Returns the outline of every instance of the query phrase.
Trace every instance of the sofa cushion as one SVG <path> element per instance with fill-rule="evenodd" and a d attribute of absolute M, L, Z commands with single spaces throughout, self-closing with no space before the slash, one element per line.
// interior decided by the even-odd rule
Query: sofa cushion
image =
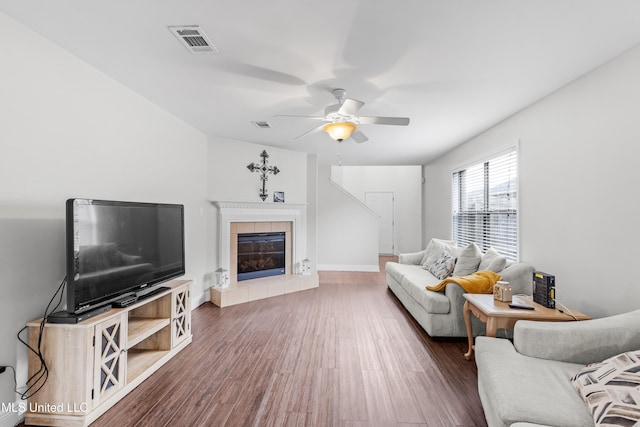
<path fill-rule="evenodd" d="M 450 308 L 451 306 L 449 298 L 442 292 L 435 292 L 426 290 L 425 287 L 420 284 L 425 282 L 413 281 L 408 278 L 411 276 L 406 276 L 401 285 L 411 296 L 414 300 L 424 308 L 426 312 L 433 314 L 446 314 L 450 312 Z"/>
<path fill-rule="evenodd" d="M 423 286 L 437 284 L 440 280 L 438 279 L 429 272 L 423 269 L 420 265 L 402 264 L 394 262 L 387 262 L 385 268 L 386 272 L 400 284 L 407 282 L 413 282 L 418 286 Z"/>
<path fill-rule="evenodd" d="M 452 256 L 445 249 L 441 254 L 433 263 L 428 266 L 428 271 L 436 277 L 441 280 L 451 275 L 455 268 L 456 264 L 456 259 Z"/>
<path fill-rule="evenodd" d="M 496 338 L 476 337 L 476 357 L 479 389 L 483 406 L 491 418 L 500 421 L 501 425 L 509 426 L 516 422 L 526 422 L 552 426 L 579 427 L 593 425 L 593 421 L 584 403 L 572 387 L 570 379 L 583 365 L 529 357 L 519 354 L 508 340 Z"/>
<path fill-rule="evenodd" d="M 429 313 L 436 314 L 446 314 L 450 312 L 450 302 L 448 297 L 442 292 L 434 292 L 426 290 L 424 286 L 437 284 L 440 280 L 420 266 L 401 264 L 393 262 L 388 262 L 385 268 L 387 273 L 419 304 Z"/>
<path fill-rule="evenodd" d="M 466 247 L 459 251 L 452 275 L 455 276 L 466 276 L 476 272 L 481 260 L 482 254 L 478 246 L 474 243 L 469 243 Z"/>
<path fill-rule="evenodd" d="M 510 264 L 507 262 L 507 267 L 501 271 L 499 273 L 503 281 L 509 282 L 514 295 L 521 294 L 531 295 L 533 290 L 532 282 L 534 269 L 533 266 L 522 262 L 514 262 Z"/>
<path fill-rule="evenodd" d="M 412 290 L 411 295 L 428 313 L 435 314 L 448 314 L 451 309 L 451 303 L 448 297 L 443 292 L 435 292 L 427 290 L 423 287 L 417 286 L 414 285 Z"/>
<path fill-rule="evenodd" d="M 405 275 L 408 270 L 419 268 L 421 272 L 424 271 L 421 267 L 417 267 L 413 265 L 407 264 L 402 264 L 395 262 L 387 262 L 385 266 L 385 270 L 387 274 L 393 278 L 398 284 L 400 284 Z"/>
<path fill-rule="evenodd" d="M 507 261 L 506 257 L 502 255 L 492 248 L 489 248 L 486 252 L 482 257 L 479 265 L 477 270 L 489 270 L 498 273 L 506 267 Z"/>
<path fill-rule="evenodd" d="M 432 238 L 428 245 L 426 249 L 422 260 L 421 265 L 426 269 L 436 261 L 444 251 L 448 252 L 454 257 L 456 257 L 459 250 L 456 245 L 456 241 Z"/>
<path fill-rule="evenodd" d="M 607 359 L 602 362 L 588 365 L 577 372 L 571 379 L 573 385 L 589 409 L 597 426 L 620 425 L 640 425 L 640 350 L 632 352 L 626 352 Z"/>

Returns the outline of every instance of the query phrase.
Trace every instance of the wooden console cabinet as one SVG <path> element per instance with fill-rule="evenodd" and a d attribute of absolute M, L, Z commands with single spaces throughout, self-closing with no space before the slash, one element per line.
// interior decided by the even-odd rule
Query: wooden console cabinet
<path fill-rule="evenodd" d="M 86 426 L 95 420 L 191 342 L 190 280 L 174 280 L 161 285 L 170 289 L 126 308 L 114 309 L 78 324 L 44 324 L 41 349 L 49 371 L 49 377 L 42 389 L 29 399 L 25 416 L 25 425 L 58 426 Z M 29 342 L 32 348 L 37 348 L 40 331 L 40 319 L 29 323 Z M 40 368 L 40 360 L 30 351 L 28 365 L 30 377 Z"/>

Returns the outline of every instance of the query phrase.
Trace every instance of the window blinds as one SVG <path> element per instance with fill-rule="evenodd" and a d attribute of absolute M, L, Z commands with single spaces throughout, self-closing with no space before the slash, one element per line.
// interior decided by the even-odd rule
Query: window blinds
<path fill-rule="evenodd" d="M 518 260 L 517 215 L 517 152 L 515 147 L 490 159 L 454 172 L 452 176 L 452 203 L 453 239 L 461 246 L 465 246 L 471 242 L 475 242 L 484 253 L 488 248 L 493 248 L 511 260 Z"/>

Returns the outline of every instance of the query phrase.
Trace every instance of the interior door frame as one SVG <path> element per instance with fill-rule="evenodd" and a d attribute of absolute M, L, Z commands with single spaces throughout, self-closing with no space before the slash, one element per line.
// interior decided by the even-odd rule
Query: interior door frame
<path fill-rule="evenodd" d="M 395 241 L 396 234 L 395 227 L 395 191 L 376 191 L 373 190 L 369 191 L 364 191 L 365 197 L 365 205 L 371 209 L 371 208 L 367 202 L 367 194 L 390 194 L 391 196 L 391 249 L 390 253 L 383 252 L 379 252 L 380 255 L 394 255 L 396 246 Z M 380 251 L 380 243 L 378 249 Z M 380 235 L 379 237 L 379 243 L 380 241 Z"/>

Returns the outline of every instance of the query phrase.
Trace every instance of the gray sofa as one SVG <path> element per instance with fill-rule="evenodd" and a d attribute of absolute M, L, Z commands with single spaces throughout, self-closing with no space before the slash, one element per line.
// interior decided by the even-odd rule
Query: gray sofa
<path fill-rule="evenodd" d="M 510 282 L 514 294 L 524 294 L 531 295 L 533 266 L 520 262 L 510 262 L 499 257 L 494 253 L 481 254 L 477 248 L 468 247 L 464 248 L 457 247 L 454 242 L 433 238 L 426 249 L 417 253 L 400 254 L 397 262 L 388 262 L 385 267 L 387 284 L 390 289 L 413 317 L 431 337 L 466 337 L 467 334 L 462 311 L 465 300 L 463 288 L 455 283 L 448 284 L 443 292 L 428 291 L 425 286 L 438 284 L 441 280 L 423 267 L 432 259 L 436 258 L 443 249 L 448 251 L 458 259 L 452 274 L 456 276 L 464 276 L 476 271 L 487 269 L 495 271 L 502 276 L 503 280 Z M 484 334 L 485 325 L 472 316 L 474 335 Z"/>
<path fill-rule="evenodd" d="M 568 427 L 594 426 L 594 420 L 585 403 L 570 379 L 587 364 L 600 362 L 622 353 L 640 350 L 640 310 L 615 316 L 587 321 L 554 323 L 550 322 L 518 321 L 514 330 L 513 344 L 505 339 L 482 337 L 476 339 L 475 355 L 478 372 L 478 390 L 489 427 L 557 426 Z M 599 402 L 602 406 L 602 397 L 598 397 Z M 640 375 L 636 370 L 636 379 Z M 608 392 L 600 396 L 608 396 Z"/>

